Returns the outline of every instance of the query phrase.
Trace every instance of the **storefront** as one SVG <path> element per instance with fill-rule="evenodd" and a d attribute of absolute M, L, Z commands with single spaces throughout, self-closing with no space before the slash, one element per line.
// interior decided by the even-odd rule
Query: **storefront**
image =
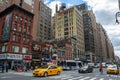
<path fill-rule="evenodd" d="M 0 63 L 4 64 L 6 66 L 7 63 L 9 67 L 9 69 L 10 69 L 14 70 L 15 68 L 15 66 L 19 65 L 23 68 L 25 66 L 29 68 L 30 68 L 32 59 L 32 55 L 25 55 L 19 54 L 7 53 L 3 53 L 5 54 L 0 54 Z"/>
<path fill-rule="evenodd" d="M 23 55 L 23 62 L 24 68 L 25 66 L 28 70 L 31 69 L 32 56 L 33 55 Z"/>
<path fill-rule="evenodd" d="M 10 53 L 6 54 L 6 63 L 8 63 L 9 67 L 9 69 L 14 69 L 15 66 L 18 65 L 22 66 L 22 58 L 23 60 L 22 54 L 13 54 Z"/>
<path fill-rule="evenodd" d="M 4 64 L 4 63 L 6 59 L 6 54 L 0 54 L 0 63 L 3 64 Z"/>

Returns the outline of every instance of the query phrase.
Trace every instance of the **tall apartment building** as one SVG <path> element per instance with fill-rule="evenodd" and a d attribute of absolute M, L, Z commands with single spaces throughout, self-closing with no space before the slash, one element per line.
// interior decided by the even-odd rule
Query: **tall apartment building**
<path fill-rule="evenodd" d="M 15 64 L 22 64 L 22 62 L 28 63 L 28 65 L 30 61 L 31 63 L 32 58 L 31 53 L 32 53 L 31 49 L 32 41 L 32 33 L 31 33 L 33 26 L 32 27 L 33 23 L 33 17 L 34 15 L 30 12 L 14 4 L 15 5 L 12 5 L 4 10 L 0 13 L 0 63 L 4 62 L 2 63 L 6 64 L 7 63 L 9 64 L 9 68 L 11 68 L 12 69 Z"/>
<path fill-rule="evenodd" d="M 37 31 L 37 41 L 41 42 L 45 42 L 46 40 L 50 40 L 51 38 L 51 17 L 52 13 L 51 9 L 47 6 L 41 1 L 40 0 L 39 9 L 39 20 L 38 25 L 39 23 Z"/>
<path fill-rule="evenodd" d="M 75 60 L 76 59 L 82 59 L 84 56 L 84 36 L 83 25 L 82 16 L 81 12 L 76 9 L 76 7 L 72 7 L 67 9 L 64 9 L 65 5 L 64 4 L 58 12 L 57 7 L 56 8 L 57 12 L 56 10 L 57 13 L 55 15 L 55 39 L 59 40 L 64 39 L 70 38 L 71 40 L 73 51 Z"/>
<path fill-rule="evenodd" d="M 79 4 L 81 5 L 77 5 L 76 8 L 80 11 L 82 12 L 83 21 L 84 33 L 85 47 L 86 56 L 88 60 L 90 60 L 94 61 L 95 49 L 95 43 L 94 40 L 95 42 L 94 37 L 93 25 L 94 27 L 93 22 L 93 18 L 95 18 L 92 14 L 91 16 L 92 11 L 89 11 L 86 4 Z"/>
<path fill-rule="evenodd" d="M 103 28 L 101 24 L 97 24 L 98 28 L 99 26 L 99 31 L 101 39 L 100 38 L 101 48 L 100 59 L 101 61 L 112 62 L 114 59 L 114 49 L 112 44 L 108 37 L 106 32 Z"/>

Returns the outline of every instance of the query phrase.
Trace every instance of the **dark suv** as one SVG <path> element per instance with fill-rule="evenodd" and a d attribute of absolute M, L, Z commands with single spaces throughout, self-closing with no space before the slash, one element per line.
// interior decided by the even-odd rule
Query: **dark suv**
<path fill-rule="evenodd" d="M 87 66 L 89 65 L 81 67 L 78 71 L 80 73 L 92 73 L 93 71 L 93 67 L 91 66 Z"/>

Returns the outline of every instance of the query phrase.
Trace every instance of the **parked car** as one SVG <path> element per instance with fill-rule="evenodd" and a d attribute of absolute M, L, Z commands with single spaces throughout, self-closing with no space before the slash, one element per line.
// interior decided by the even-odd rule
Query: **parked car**
<path fill-rule="evenodd" d="M 38 68 L 37 68 L 33 71 L 33 75 L 36 76 L 45 76 L 46 77 L 50 75 L 60 75 L 62 72 L 62 67 L 61 66 L 51 65 L 48 66 L 47 64 L 46 66 L 42 66 Z"/>
<path fill-rule="evenodd" d="M 91 66 L 85 66 L 81 67 L 78 71 L 80 73 L 92 73 L 93 71 L 93 67 Z"/>
<path fill-rule="evenodd" d="M 118 75 L 119 73 L 119 68 L 116 64 L 112 64 L 108 66 L 106 72 L 108 74 L 114 74 Z"/>

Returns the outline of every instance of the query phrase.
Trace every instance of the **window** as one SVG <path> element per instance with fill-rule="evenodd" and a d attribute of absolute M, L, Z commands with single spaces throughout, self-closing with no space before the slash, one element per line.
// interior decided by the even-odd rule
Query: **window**
<path fill-rule="evenodd" d="M 22 53 L 27 53 L 28 52 L 28 48 L 27 47 L 23 47 L 22 49 Z"/>
<path fill-rule="evenodd" d="M 26 38 L 24 35 L 23 40 L 24 43 L 26 39 Z"/>
<path fill-rule="evenodd" d="M 29 21 L 28 24 L 28 26 L 31 26 L 31 21 Z"/>
<path fill-rule="evenodd" d="M 19 46 L 12 46 L 12 52 L 19 52 Z"/>
<path fill-rule="evenodd" d="M 21 24 L 23 20 L 21 16 L 20 18 L 20 22 Z"/>
<path fill-rule="evenodd" d="M 21 35 L 18 35 L 18 41 L 19 43 L 21 39 Z"/>
<path fill-rule="evenodd" d="M 15 15 L 15 21 L 18 21 L 18 17 L 19 16 Z"/>
<path fill-rule="evenodd" d="M 23 0 L 20 0 L 20 1 L 19 5 L 22 6 L 23 2 Z"/>
<path fill-rule="evenodd" d="M 27 25 L 27 20 L 25 18 L 25 25 Z"/>
<path fill-rule="evenodd" d="M 26 26 L 24 26 L 24 32 L 26 32 L 27 28 L 26 30 Z"/>
<path fill-rule="evenodd" d="M 15 23 L 14 25 L 14 31 L 18 30 L 17 29 L 17 25 Z"/>
<path fill-rule="evenodd" d="M 19 32 L 23 31 L 22 30 L 22 25 L 20 25 L 19 28 Z"/>
<path fill-rule="evenodd" d="M 16 34 L 13 34 L 13 41 L 17 40 L 16 39 Z"/>
<path fill-rule="evenodd" d="M 30 27 L 28 27 L 28 34 L 30 34 Z"/>
<path fill-rule="evenodd" d="M 3 45 L 1 48 L 3 49 L 0 51 L 5 52 L 8 50 L 8 45 Z"/>
<path fill-rule="evenodd" d="M 27 42 L 29 43 L 30 42 L 30 38 L 27 38 Z"/>

